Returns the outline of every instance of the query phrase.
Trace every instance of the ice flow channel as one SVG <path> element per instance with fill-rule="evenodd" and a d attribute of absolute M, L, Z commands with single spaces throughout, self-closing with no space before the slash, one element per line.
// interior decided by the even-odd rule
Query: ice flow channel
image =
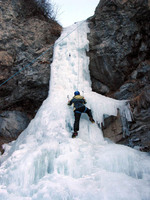
<path fill-rule="evenodd" d="M 71 139 L 71 129 L 74 119 L 72 109 L 67 107 L 67 94 L 72 98 L 74 90 L 78 89 L 82 92 L 83 90 L 88 103 L 88 107 L 92 109 L 95 120 L 101 122 L 103 114 L 117 115 L 117 107 L 125 114 L 128 120 L 130 120 L 130 113 L 124 101 L 119 101 L 96 94 L 91 89 L 91 82 L 88 68 L 89 58 L 85 55 L 88 50 L 88 45 L 87 34 L 89 30 L 86 22 L 79 22 L 63 30 L 61 37 L 55 43 L 53 62 L 51 66 L 51 77 L 49 94 L 48 98 L 44 101 L 36 116 L 31 122 L 28 127 L 19 137 L 15 142 L 5 146 L 5 154 L 1 156 L 0 177 L 0 199 L 3 200 L 130 200 L 150 200 L 150 159 L 148 155 L 128 147 L 107 142 L 103 137 L 102 133 L 96 124 L 91 124 L 86 116 L 82 116 L 80 123 L 79 137 L 75 139 Z"/>

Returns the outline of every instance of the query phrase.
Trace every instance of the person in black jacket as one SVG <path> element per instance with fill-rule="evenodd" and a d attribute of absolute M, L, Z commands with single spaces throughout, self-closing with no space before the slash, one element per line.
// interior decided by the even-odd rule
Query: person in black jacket
<path fill-rule="evenodd" d="M 85 103 L 86 105 L 86 101 L 83 96 L 81 96 L 79 91 L 75 91 L 77 92 L 74 92 L 74 96 L 69 102 L 68 100 L 68 104 L 70 107 L 73 103 L 74 111 L 75 120 L 74 123 L 74 132 L 72 136 L 72 138 L 76 137 L 78 134 L 79 128 L 79 124 L 80 118 L 82 113 L 86 113 L 89 117 L 89 119 L 92 123 L 96 123 L 95 122 L 93 118 L 91 110 L 84 105 Z"/>

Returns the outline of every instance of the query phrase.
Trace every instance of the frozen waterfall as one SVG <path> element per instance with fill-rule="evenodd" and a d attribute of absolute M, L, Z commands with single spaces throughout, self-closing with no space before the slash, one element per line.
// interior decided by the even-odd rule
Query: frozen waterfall
<path fill-rule="evenodd" d="M 83 114 L 80 121 L 80 129 L 78 138 L 73 139 L 71 138 L 74 119 L 72 108 L 67 106 L 68 101 L 67 96 L 72 97 L 75 89 L 78 89 L 85 97 L 88 103 L 87 107 L 91 108 L 95 120 L 99 122 L 103 122 L 103 114 L 113 115 L 117 115 L 117 107 L 123 113 L 129 121 L 131 120 L 130 113 L 125 101 L 118 101 L 92 92 L 89 72 L 88 68 L 89 58 L 85 55 L 88 50 L 88 45 L 87 34 L 89 30 L 86 22 L 80 22 L 64 29 L 60 38 L 56 41 L 54 51 L 53 62 L 51 66 L 50 92 L 48 97 L 43 103 L 36 116 L 31 122 L 28 127 L 19 137 L 16 141 L 5 146 L 6 152 L 1 156 L 0 177 L 0 199 L 3 200 L 150 200 L 150 157 L 146 154 L 122 145 L 118 145 L 108 142 L 103 136 L 101 129 L 95 124 L 90 123 L 87 116 Z"/>

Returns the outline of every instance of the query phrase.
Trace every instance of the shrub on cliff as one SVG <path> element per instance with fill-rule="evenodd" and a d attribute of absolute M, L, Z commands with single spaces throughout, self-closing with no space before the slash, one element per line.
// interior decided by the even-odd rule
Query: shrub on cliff
<path fill-rule="evenodd" d="M 22 5 L 25 12 L 27 10 L 28 15 L 45 16 L 45 18 L 50 18 L 48 19 L 56 20 L 57 14 L 58 14 L 58 10 L 59 10 L 56 4 L 51 2 L 51 0 L 22 0 L 23 4 L 22 2 Z"/>
<path fill-rule="evenodd" d="M 37 3 L 38 9 L 42 10 L 40 11 L 44 13 L 43 14 L 49 18 L 53 19 L 54 21 L 56 18 L 57 13 L 56 4 L 53 3 L 49 0 L 33 0 Z"/>

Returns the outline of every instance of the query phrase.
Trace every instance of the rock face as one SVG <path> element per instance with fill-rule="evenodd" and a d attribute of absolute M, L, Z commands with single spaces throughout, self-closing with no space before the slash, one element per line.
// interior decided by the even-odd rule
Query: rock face
<path fill-rule="evenodd" d="M 133 115 L 133 121 L 130 125 L 130 136 L 125 139 L 121 138 L 117 142 L 133 146 L 139 145 L 142 148 L 150 148 L 150 127 L 149 123 L 150 115 L 150 53 L 150 1 L 146 0 L 101 0 L 96 9 L 94 16 L 88 19 L 91 32 L 88 37 L 90 44 L 90 49 L 89 53 L 90 61 L 90 70 L 93 90 L 101 94 L 118 99 L 128 99 L 130 102 Z"/>
<path fill-rule="evenodd" d="M 104 137 L 108 138 L 114 142 L 119 142 L 122 138 L 122 127 L 121 116 L 120 118 L 119 114 L 116 116 L 110 116 L 104 117 L 104 124 L 102 126 L 103 133 Z"/>
<path fill-rule="evenodd" d="M 105 118 L 103 129 L 105 137 L 108 137 L 115 142 L 132 146 L 132 147 L 139 146 L 141 150 L 150 151 L 150 56 L 150 0 L 101 0 L 96 9 L 94 16 L 88 19 L 91 32 L 88 36 L 90 43 L 90 49 L 89 53 L 90 61 L 90 70 L 93 90 L 101 94 L 118 99 L 129 99 L 133 115 L 133 121 L 129 127 L 130 135 L 124 138 L 122 132 L 123 129 L 121 119 L 119 115 L 117 117 L 111 116 Z M 50 69 L 50 64 L 53 48 L 50 47 L 60 35 L 61 27 L 56 22 L 45 17 L 37 8 L 34 0 L 6 0 L 0 2 L 0 85 L 15 74 L 17 75 L 1 86 L 0 87 L 0 149 L 2 152 L 1 145 L 16 139 L 19 134 L 28 124 L 33 117 L 43 101 L 47 97 L 49 85 Z M 41 56 L 39 56 L 49 48 L 48 52 Z M 35 63 L 29 66 L 33 62 Z"/>
<path fill-rule="evenodd" d="M 1 114 L 0 115 L 0 137 L 4 137 L 16 139 L 18 137 L 18 133 L 20 133 L 26 128 L 29 123 L 30 120 L 28 116 L 26 116 L 28 115 L 19 111 L 6 111 Z"/>
<path fill-rule="evenodd" d="M 7 0 L 3 1 L 0 1 L 0 85 L 0 113 L 3 113 L 5 111 L 19 111 L 27 113 L 31 120 L 35 114 L 45 98 L 47 97 L 49 87 L 50 69 L 50 64 L 52 56 L 53 49 L 53 45 L 55 41 L 59 36 L 61 31 L 61 27 L 56 21 L 49 19 L 38 9 L 34 0 Z M 4 82 L 12 76 L 15 76 L 5 84 L 1 85 Z M 39 56 L 46 50 L 49 49 L 43 56 Z M 33 61 L 34 65 L 30 65 Z M 20 131 L 18 128 L 18 135 Z"/>
<path fill-rule="evenodd" d="M 47 97 L 48 91 L 50 72 L 50 59 L 52 56 L 53 47 L 45 54 L 35 61 L 35 59 L 39 56 L 52 45 L 59 36 L 61 31 L 61 27 L 54 21 L 47 18 L 37 11 L 35 5 L 34 1 L 24 0 L 17 1 L 17 0 L 8 0 L 4 1 L 0 1 L 0 17 L 1 21 L 0 40 L 0 83 L 2 83 L 20 70 L 22 70 L 17 76 L 7 82 L 7 83 L 0 87 L 0 93 L 1 97 L 0 102 L 1 107 L 0 110 L 15 110 L 22 109 L 34 115 L 34 114 L 41 104 L 43 100 Z M 28 67 L 27 65 L 32 62 L 36 62 L 34 64 Z M 26 68 L 22 71 L 23 66 Z"/>

